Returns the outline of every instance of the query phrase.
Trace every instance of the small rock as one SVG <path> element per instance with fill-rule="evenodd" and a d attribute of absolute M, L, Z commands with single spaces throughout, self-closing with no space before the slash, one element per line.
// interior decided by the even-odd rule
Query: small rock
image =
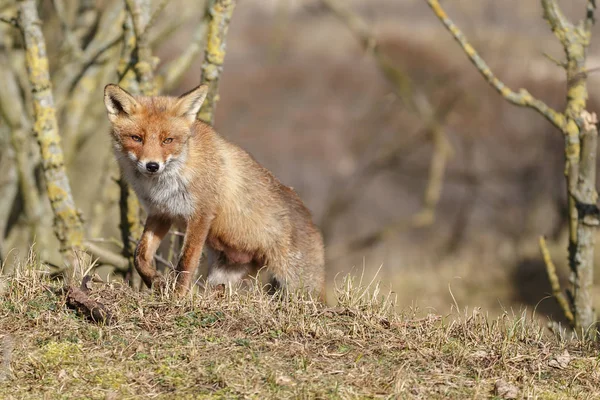
<path fill-rule="evenodd" d="M 562 354 L 549 361 L 549 366 L 559 369 L 565 369 L 571 361 L 571 357 L 567 350 L 565 350 Z"/>
<path fill-rule="evenodd" d="M 280 375 L 276 378 L 276 382 L 278 385 L 287 386 L 294 385 L 293 379 L 291 377 L 284 375 Z"/>
<path fill-rule="evenodd" d="M 488 355 L 487 351 L 479 350 L 475 352 L 472 355 L 473 358 L 482 359 L 487 357 Z"/>
<path fill-rule="evenodd" d="M 504 399 L 515 399 L 518 397 L 519 391 L 518 387 L 505 381 L 501 379 L 495 383 L 495 394 L 500 397 Z"/>
<path fill-rule="evenodd" d="M 118 399 L 118 395 L 117 393 L 113 391 L 110 391 L 106 393 L 105 400 L 114 400 Z"/>
<path fill-rule="evenodd" d="M 58 374 L 57 377 L 58 380 L 60 381 L 64 380 L 67 376 L 68 375 L 66 370 L 65 369 L 61 369 Z"/>
<path fill-rule="evenodd" d="M 344 332 L 342 330 L 335 328 L 333 328 L 329 330 L 329 334 L 332 336 L 337 337 L 342 337 L 344 336 Z"/>

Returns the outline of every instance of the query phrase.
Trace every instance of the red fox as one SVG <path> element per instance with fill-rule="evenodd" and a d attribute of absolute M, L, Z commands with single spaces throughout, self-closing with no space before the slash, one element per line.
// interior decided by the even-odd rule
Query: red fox
<path fill-rule="evenodd" d="M 274 287 L 288 290 L 307 289 L 324 298 L 324 249 L 322 235 L 312 221 L 311 215 L 294 190 L 282 184 L 250 155 L 218 134 L 212 127 L 195 119 L 207 93 L 207 86 L 202 85 L 178 97 L 162 96 L 148 97 L 132 95 L 117 85 L 109 84 L 104 89 L 104 100 L 110 122 L 114 153 L 126 180 L 133 188 L 148 214 L 143 233 L 135 252 L 135 267 L 149 288 L 160 278 L 151 263 L 161 242 L 173 224 L 185 226 L 185 239 L 177 267 L 176 292 L 181 295 L 188 291 L 204 249 L 206 250 L 209 269 L 207 279 L 209 285 L 235 284 L 265 268 Z"/>

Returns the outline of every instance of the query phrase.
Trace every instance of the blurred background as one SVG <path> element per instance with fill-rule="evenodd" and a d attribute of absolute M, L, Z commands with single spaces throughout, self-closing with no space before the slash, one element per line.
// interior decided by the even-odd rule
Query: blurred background
<path fill-rule="evenodd" d="M 330 293 L 347 272 L 369 281 L 374 277 L 398 295 L 398 306 L 444 313 L 456 302 L 460 306 L 479 306 L 493 314 L 526 306 L 544 318 L 561 316 L 553 299 L 537 244 L 540 235 L 546 235 L 563 283 L 567 285 L 565 195 L 562 135 L 534 111 L 509 105 L 485 82 L 423 0 L 239 0 L 230 25 L 215 126 L 222 135 L 246 149 L 285 184 L 294 187 L 306 203 L 325 236 Z M 562 60 L 565 56 L 543 18 L 539 1 L 447 0 L 441 4 L 502 81 L 515 90 L 524 87 L 556 109 L 565 106 L 565 72 L 543 54 Z M 69 107 L 60 114 L 61 134 L 77 136 L 76 144 L 64 148 L 76 203 L 82 211 L 90 239 L 118 237 L 118 185 L 105 183 L 114 167 L 102 95 L 103 86 L 117 79 L 110 68 L 89 81 L 83 115 L 76 126 L 70 126 Z M 189 48 L 205 11 L 202 2 L 175 0 L 168 2 L 153 28 L 152 44 L 160 72 Z M 1 210 L 5 259 L 28 252 L 31 233 L 23 216 L 23 193 L 16 191 L 10 204 Z M 41 1 L 40 9 L 52 69 L 63 67 L 64 38 L 51 1 Z M 164 94 L 179 95 L 200 83 L 202 52 L 197 53 L 181 78 L 165 86 Z M 58 257 L 57 242 L 51 232 L 52 218 L 42 215 L 36 242 L 45 245 L 44 258 L 51 261 Z M 585 1 L 559 1 L 569 18 L 583 18 Z M 589 75 L 590 110 L 597 110 L 599 75 Z M 600 37 L 591 44 L 588 68 L 600 66 Z M 19 39 L 10 26 L 2 26 L 3 45 L 19 46 Z M 3 157 L 9 138 L 7 125 L 0 125 Z M 115 2 L 98 1 L 93 4 L 101 10 L 109 9 Z M 116 67 L 118 51 L 103 61 Z M 331 4 L 341 4 L 351 15 L 345 14 Z M 20 80 L 18 90 L 28 87 Z M 20 65 L 16 56 L 9 62 Z"/>

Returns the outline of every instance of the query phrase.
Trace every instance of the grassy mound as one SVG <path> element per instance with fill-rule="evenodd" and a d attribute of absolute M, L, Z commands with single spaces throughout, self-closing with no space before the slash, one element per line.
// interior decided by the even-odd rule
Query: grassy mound
<path fill-rule="evenodd" d="M 597 348 L 574 341 L 561 341 L 524 315 L 490 320 L 479 312 L 417 318 L 415 313 L 397 313 L 391 296 L 382 295 L 375 287 L 360 287 L 348 279 L 337 292 L 336 307 L 325 306 L 306 298 L 279 300 L 254 290 L 230 293 L 198 293 L 180 301 L 149 292 L 138 293 L 119 283 L 94 284 L 91 296 L 105 304 L 116 319 L 107 327 L 91 323 L 66 307 L 64 296 L 55 290 L 58 284 L 43 280 L 32 266 L 19 269 L 15 276 L 0 281 L 0 337 L 3 363 L 0 367 L 0 398 L 82 398 L 105 399 L 150 398 L 463 398 L 589 398 L 600 396 L 600 372 Z"/>

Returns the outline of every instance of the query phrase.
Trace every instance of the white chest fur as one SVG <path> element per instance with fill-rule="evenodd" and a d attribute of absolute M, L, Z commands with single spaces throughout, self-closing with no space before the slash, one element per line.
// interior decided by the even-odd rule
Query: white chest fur
<path fill-rule="evenodd" d="M 121 159 L 120 162 L 126 179 L 136 193 L 141 203 L 148 213 L 153 215 L 157 214 L 177 218 L 182 218 L 187 219 L 193 214 L 194 208 L 194 203 L 188 187 L 189 181 L 180 172 L 180 168 L 172 166 L 157 176 L 147 176 L 141 173 L 125 159 Z"/>

